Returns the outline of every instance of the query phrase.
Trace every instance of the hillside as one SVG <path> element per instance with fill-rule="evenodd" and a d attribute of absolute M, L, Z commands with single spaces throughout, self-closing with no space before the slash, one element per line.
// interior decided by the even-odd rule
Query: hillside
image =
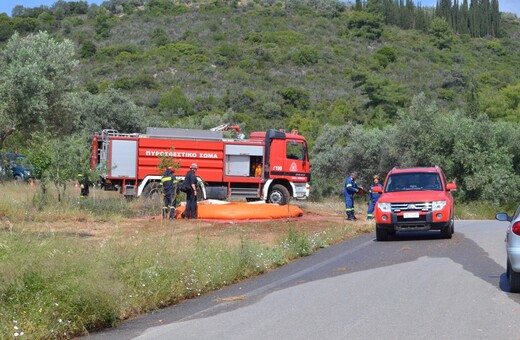
<path fill-rule="evenodd" d="M 63 79 L 47 74 L 58 86 L 56 90 L 42 93 L 41 99 L 48 105 L 29 107 L 39 115 L 44 114 L 44 124 L 24 111 L 36 95 L 17 98 L 17 78 L 8 78 L 14 71 L 4 72 L 6 97 L 17 99 L 5 106 L 16 118 L 16 133 L 6 145 L 12 149 L 22 146 L 31 155 L 41 155 L 40 144 L 56 136 L 71 138 L 66 144 L 79 143 L 72 136 L 108 127 L 130 132 L 143 131 L 146 126 L 159 126 L 209 128 L 224 123 L 239 124 L 246 133 L 271 128 L 296 129 L 306 137 L 310 146 L 316 195 L 341 194 L 341 182 L 349 171 L 357 168 L 366 182 L 373 173 L 384 174 L 394 166 L 441 165 L 450 178 L 459 178 L 460 199 L 502 202 L 515 199 L 506 193 L 495 194 L 506 182 L 512 190 L 520 185 L 520 148 L 518 144 L 520 112 L 520 21 L 513 14 L 502 14 L 498 37 L 473 38 L 467 34 L 456 34 L 443 19 L 430 17 L 425 30 L 405 29 L 385 24 L 383 18 L 370 10 L 354 10 L 354 5 L 333 0 L 311 2 L 302 0 L 244 2 L 202 1 L 180 4 L 165 0 L 143 1 L 111 1 L 89 6 L 84 2 L 57 2 L 52 8 L 20 9 L 14 18 L 0 17 L 0 41 L 8 42 L 14 30 L 21 33 L 7 49 L 17 59 L 17 44 L 23 44 L 23 35 L 45 30 L 58 42 L 73 41 L 73 52 L 80 63 L 69 65 L 71 71 L 61 70 Z M 3 58 L 7 66 L 16 67 L 12 60 Z M 49 135 L 40 136 L 33 131 L 46 131 Z M 433 15 L 427 8 L 422 14 Z"/>
<path fill-rule="evenodd" d="M 514 17 L 503 17 L 501 37 L 497 39 L 471 38 L 466 35 L 455 36 L 449 47 L 441 49 L 436 47 L 431 34 L 385 25 L 366 12 L 354 12 L 352 8 L 332 1 L 320 3 L 313 8 L 294 1 L 273 4 L 249 2 L 226 4 L 222 2 L 196 2 L 189 6 L 172 4 L 166 1 L 153 1 L 145 6 L 119 5 L 119 1 L 107 1 L 100 7 L 93 5 L 83 15 L 45 15 L 48 29 L 57 37 L 70 39 L 77 43 L 78 56 L 82 56 L 77 74 L 81 86 L 94 93 L 113 87 L 123 90 L 151 115 L 157 115 L 176 125 L 212 125 L 219 119 L 202 117 L 233 112 L 230 118 L 250 131 L 272 127 L 298 128 L 319 123 L 326 117 L 336 123 L 352 121 L 374 125 L 394 120 L 397 109 L 407 107 L 413 95 L 423 92 L 446 108 L 464 108 L 470 87 L 474 84 L 480 89 L 481 106 L 492 118 L 505 118 L 516 121 L 518 117 L 495 111 L 493 106 L 507 88 L 517 85 L 520 66 L 519 21 Z M 41 27 L 43 19 L 41 13 L 36 19 Z"/>
<path fill-rule="evenodd" d="M 204 116 L 234 112 L 233 120 L 244 125 L 248 131 L 273 127 L 297 128 L 321 123 L 323 119 L 340 124 L 351 121 L 376 125 L 394 120 L 397 109 L 407 107 L 413 95 L 423 92 L 447 108 L 464 108 L 470 87 L 474 83 L 480 90 L 481 106 L 492 118 L 504 118 L 505 114 L 494 110 L 494 101 L 499 100 L 503 90 L 516 85 L 520 68 L 520 42 L 517 38 L 520 27 L 517 21 L 510 20 L 505 26 L 502 39 L 473 39 L 466 36 L 456 36 L 450 48 L 438 49 L 431 41 L 431 36 L 422 32 L 381 25 L 379 38 L 373 39 L 366 25 L 357 27 L 355 13 L 348 10 L 332 14 L 308 8 L 267 7 L 250 4 L 244 7 L 206 5 L 199 8 L 175 7 L 171 12 L 159 13 L 143 8 L 129 15 L 113 16 L 105 37 L 100 37 L 88 19 L 69 33 L 59 31 L 63 36 L 80 42 L 80 48 L 91 42 L 97 47 L 94 55 L 82 59 L 79 73 L 83 85 L 94 91 L 113 86 L 126 92 L 141 106 L 170 120 L 171 125 L 199 124 Z M 195 115 L 197 123 L 184 121 Z M 507 118 L 517 121 L 517 116 Z"/>

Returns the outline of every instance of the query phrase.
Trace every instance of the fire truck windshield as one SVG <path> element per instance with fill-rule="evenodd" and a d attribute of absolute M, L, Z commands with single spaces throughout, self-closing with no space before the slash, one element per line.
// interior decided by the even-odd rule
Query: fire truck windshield
<path fill-rule="evenodd" d="M 300 142 L 292 141 L 290 141 L 286 143 L 286 155 L 288 159 L 300 160 L 304 161 L 306 159 L 305 154 L 305 147 L 304 143 Z"/>

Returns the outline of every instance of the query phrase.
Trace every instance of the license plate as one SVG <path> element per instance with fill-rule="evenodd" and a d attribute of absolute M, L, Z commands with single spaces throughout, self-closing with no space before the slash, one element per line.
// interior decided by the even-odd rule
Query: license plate
<path fill-rule="evenodd" d="M 403 217 L 406 218 L 419 218 L 419 212 L 411 212 L 407 213 L 404 213 Z"/>

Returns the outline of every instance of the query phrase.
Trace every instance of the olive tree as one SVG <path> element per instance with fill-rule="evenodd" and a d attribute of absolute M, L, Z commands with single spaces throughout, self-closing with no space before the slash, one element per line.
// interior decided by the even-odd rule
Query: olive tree
<path fill-rule="evenodd" d="M 69 96 L 69 107 L 76 112 L 75 121 L 74 123 L 79 131 L 84 131 L 90 134 L 96 131 L 109 128 L 118 130 L 122 132 L 142 132 L 147 125 L 148 120 L 145 116 L 143 108 L 138 106 L 119 90 L 113 89 L 109 89 L 105 92 L 100 94 L 94 95 L 88 92 L 77 93 Z"/>
<path fill-rule="evenodd" d="M 70 40 L 57 41 L 44 32 L 23 37 L 16 33 L 11 37 L 4 49 L 0 51 L 0 96 L 2 100 L 0 107 L 0 148 L 8 137 L 17 131 L 26 136 L 37 130 L 51 130 L 57 133 L 67 133 L 71 131 L 73 125 L 74 113 L 69 110 L 64 99 L 73 89 L 75 83 L 72 74 L 77 62 L 74 56 L 74 46 Z"/>
<path fill-rule="evenodd" d="M 58 202 L 62 201 L 65 195 L 67 187 L 76 177 L 78 173 L 90 175 L 89 162 L 89 144 L 86 137 L 79 135 L 71 135 L 59 138 L 46 132 L 36 132 L 28 148 L 27 155 L 31 160 L 35 168 L 36 175 L 40 180 L 40 203 L 42 206 L 48 201 L 48 185 L 52 184 L 56 190 L 56 195 Z"/>
<path fill-rule="evenodd" d="M 520 158 L 519 145 L 520 128 L 511 124 L 490 121 L 484 114 L 472 119 L 460 111 L 443 112 L 433 103 L 422 94 L 413 98 L 411 106 L 406 110 L 399 111 L 396 123 L 382 128 L 366 128 L 360 125 L 349 124 L 337 126 L 326 125 L 317 139 L 311 155 L 314 193 L 317 197 L 341 194 L 344 178 L 354 169 L 360 173 L 359 182 L 368 184 L 371 176 L 375 174 L 384 175 L 395 166 L 402 167 L 429 166 L 439 165 L 444 169 L 449 180 L 457 180 L 458 188 L 456 198 L 466 201 L 480 201 L 500 205 L 512 202 L 520 198 L 520 178 L 516 161 Z"/>
<path fill-rule="evenodd" d="M 360 125 L 349 124 L 338 126 L 334 126 L 326 124 L 316 141 L 311 154 L 313 186 L 316 191 L 312 194 L 317 197 L 342 194 L 344 179 L 353 171 L 358 171 L 360 175 L 359 182 L 368 184 L 369 178 L 375 174 L 380 174 L 387 170 L 391 161 L 387 156 L 389 152 L 387 149 L 389 137 L 384 131 L 378 128 L 366 129 Z"/>

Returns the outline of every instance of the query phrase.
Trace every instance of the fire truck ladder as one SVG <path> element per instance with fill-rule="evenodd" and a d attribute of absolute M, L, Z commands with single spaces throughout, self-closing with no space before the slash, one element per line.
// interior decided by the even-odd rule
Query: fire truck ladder
<path fill-rule="evenodd" d="M 116 136 L 117 137 L 135 137 L 139 136 L 139 133 L 121 133 L 114 129 L 104 129 L 103 131 L 102 129 L 101 136 L 103 141 L 107 141 L 112 137 Z"/>

